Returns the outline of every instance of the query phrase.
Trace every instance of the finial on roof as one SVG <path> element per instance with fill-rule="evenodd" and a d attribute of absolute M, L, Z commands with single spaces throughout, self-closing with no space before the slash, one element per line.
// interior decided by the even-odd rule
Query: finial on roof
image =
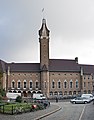
<path fill-rule="evenodd" d="M 42 20 L 42 24 L 46 24 L 46 19 L 43 18 Z"/>
<path fill-rule="evenodd" d="M 46 19 L 43 18 L 42 21 L 42 25 L 40 30 L 39 31 L 39 36 L 45 37 L 49 36 L 49 31 L 46 25 Z"/>
<path fill-rule="evenodd" d="M 44 15 L 44 7 L 42 10 L 42 14 L 43 18 L 45 18 Z"/>

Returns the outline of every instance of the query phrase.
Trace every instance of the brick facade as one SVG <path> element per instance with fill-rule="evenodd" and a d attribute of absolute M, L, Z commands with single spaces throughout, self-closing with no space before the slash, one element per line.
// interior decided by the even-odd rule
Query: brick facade
<path fill-rule="evenodd" d="M 58 96 L 59 97 L 66 96 L 77 95 L 83 93 L 92 93 L 93 89 L 93 85 L 92 84 L 94 80 L 94 65 L 84 65 L 78 64 L 78 60 L 77 56 L 74 60 L 60 59 L 49 59 L 49 31 L 47 28 L 45 19 L 43 19 L 42 22 L 42 26 L 40 30 L 39 29 L 39 34 L 40 52 L 40 63 L 7 63 L 1 60 L 0 63 L 0 68 L 3 72 L 3 87 L 6 91 L 11 92 L 21 92 L 23 97 L 32 97 L 32 94 L 35 93 L 42 93 L 48 97 L 54 97 Z"/>

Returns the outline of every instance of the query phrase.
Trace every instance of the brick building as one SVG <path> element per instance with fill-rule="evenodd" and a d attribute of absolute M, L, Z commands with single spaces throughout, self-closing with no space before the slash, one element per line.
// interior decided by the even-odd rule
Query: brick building
<path fill-rule="evenodd" d="M 93 79 L 94 73 L 94 65 L 90 65 L 80 64 L 79 65 L 77 56 L 74 60 L 68 59 L 49 59 L 49 31 L 46 25 L 46 21 L 47 20 L 43 19 L 41 29 L 40 28 L 39 33 L 40 53 L 40 63 L 6 63 L 5 61 L 1 60 L 0 61 L 0 70 L 3 74 L 3 77 L 1 78 L 3 82 L 3 87 L 6 91 L 11 92 L 15 92 L 22 93 L 22 96 L 25 97 L 31 97 L 33 93 L 42 93 L 48 97 L 60 96 L 69 95 L 77 95 L 83 93 L 92 93 L 93 91 L 93 85 L 94 77 Z"/>

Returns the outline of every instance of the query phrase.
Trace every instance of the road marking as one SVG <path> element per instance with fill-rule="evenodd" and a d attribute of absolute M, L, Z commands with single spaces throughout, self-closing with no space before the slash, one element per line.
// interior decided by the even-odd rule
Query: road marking
<path fill-rule="evenodd" d="M 60 106 L 59 108 L 55 110 L 45 114 L 41 116 L 34 119 L 35 120 L 39 120 L 52 114 L 62 109 Z"/>
<path fill-rule="evenodd" d="M 81 120 L 85 109 L 86 105 L 85 105 L 81 113 L 79 120 Z"/>

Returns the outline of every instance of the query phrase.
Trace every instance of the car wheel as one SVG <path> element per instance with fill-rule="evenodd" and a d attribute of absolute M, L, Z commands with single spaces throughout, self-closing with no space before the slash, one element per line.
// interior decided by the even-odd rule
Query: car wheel
<path fill-rule="evenodd" d="M 75 100 L 73 103 L 74 104 L 76 104 Z"/>
<path fill-rule="evenodd" d="M 87 101 L 83 102 L 86 104 L 87 104 Z"/>

